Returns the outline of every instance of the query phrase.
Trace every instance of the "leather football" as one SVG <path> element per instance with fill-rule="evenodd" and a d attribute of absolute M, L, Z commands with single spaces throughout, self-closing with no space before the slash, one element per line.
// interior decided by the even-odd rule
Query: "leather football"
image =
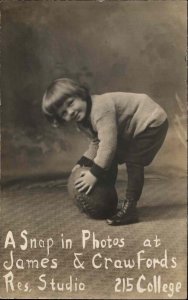
<path fill-rule="evenodd" d="M 75 181 L 79 178 L 82 171 L 89 169 L 85 167 L 81 167 L 73 171 L 70 176 L 68 180 L 68 192 L 70 197 L 74 202 L 81 212 L 85 213 L 87 215 L 92 218 L 99 219 L 104 219 L 109 217 L 115 214 L 117 207 L 118 200 L 117 193 L 115 187 L 107 183 L 103 183 L 99 181 L 96 184 L 87 196 L 84 192 L 79 192 L 75 187 Z"/>

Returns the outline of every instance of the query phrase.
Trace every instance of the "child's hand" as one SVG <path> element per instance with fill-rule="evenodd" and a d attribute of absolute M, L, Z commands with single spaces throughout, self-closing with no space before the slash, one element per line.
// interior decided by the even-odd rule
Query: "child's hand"
<path fill-rule="evenodd" d="M 86 190 L 86 195 L 89 194 L 89 193 L 96 183 L 97 182 L 97 178 L 88 170 L 81 172 L 81 177 L 76 180 L 75 182 L 75 186 L 78 191 L 81 192 L 85 190 Z"/>
<path fill-rule="evenodd" d="M 71 172 L 71 173 L 75 171 L 77 169 L 81 167 L 79 164 L 76 164 L 73 168 Z"/>

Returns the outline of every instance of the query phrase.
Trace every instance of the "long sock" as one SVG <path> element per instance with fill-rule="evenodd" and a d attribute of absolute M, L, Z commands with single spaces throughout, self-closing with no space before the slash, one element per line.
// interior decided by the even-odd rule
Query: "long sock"
<path fill-rule="evenodd" d="M 144 183 L 144 167 L 141 165 L 129 163 L 126 163 L 127 168 L 128 180 L 126 192 L 126 199 L 137 202 L 139 199 L 141 195 Z"/>
<path fill-rule="evenodd" d="M 117 177 L 118 170 L 118 166 L 117 161 L 115 158 L 111 165 L 110 169 L 106 173 L 102 180 L 103 180 L 103 182 L 108 184 L 109 185 L 115 185 Z"/>

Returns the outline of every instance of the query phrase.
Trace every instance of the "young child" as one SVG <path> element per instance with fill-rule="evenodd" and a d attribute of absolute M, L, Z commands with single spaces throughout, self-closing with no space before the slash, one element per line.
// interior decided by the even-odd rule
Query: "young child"
<path fill-rule="evenodd" d="M 42 103 L 42 110 L 49 121 L 55 126 L 71 121 L 76 122 L 79 129 L 85 132 L 91 139 L 88 149 L 74 167 L 72 171 L 81 166 L 86 166 L 91 168 L 81 173 L 81 177 L 75 181 L 75 185 L 78 190 L 88 194 L 99 179 L 106 177 L 111 183 L 115 183 L 117 175 L 117 165 L 125 163 L 127 170 L 128 179 L 125 197 L 121 209 L 111 218 L 106 221 L 110 225 L 130 224 L 138 221 L 137 211 L 136 206 L 142 192 L 144 181 L 144 167 L 150 164 L 163 143 L 167 132 L 168 126 L 167 116 L 164 110 L 146 94 L 141 94 L 121 92 L 113 92 L 100 95 L 90 95 L 87 89 L 83 86 L 70 79 L 65 78 L 61 78 L 54 81 L 47 89 L 44 95 Z"/>

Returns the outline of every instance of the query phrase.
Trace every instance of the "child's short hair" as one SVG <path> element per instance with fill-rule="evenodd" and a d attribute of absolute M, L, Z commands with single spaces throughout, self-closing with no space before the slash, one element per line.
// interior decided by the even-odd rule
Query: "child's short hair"
<path fill-rule="evenodd" d="M 87 102 L 90 97 L 90 95 L 88 89 L 84 86 L 68 78 L 60 78 L 55 80 L 50 84 L 46 90 L 42 100 L 42 110 L 44 114 L 50 123 L 51 122 L 56 127 L 59 123 L 63 123 L 61 119 L 59 117 L 57 113 L 57 109 L 65 102 L 65 100 L 71 97 L 78 97 Z"/>

